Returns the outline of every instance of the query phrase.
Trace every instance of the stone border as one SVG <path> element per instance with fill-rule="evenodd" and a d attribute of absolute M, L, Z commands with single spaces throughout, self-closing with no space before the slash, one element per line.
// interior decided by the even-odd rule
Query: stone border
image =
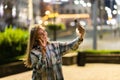
<path fill-rule="evenodd" d="M 120 54 L 86 54 L 86 62 L 89 63 L 120 63 Z"/>
<path fill-rule="evenodd" d="M 110 54 L 112 53 L 108 54 L 94 54 L 90 53 L 86 52 L 88 53 L 84 52 L 78 52 L 77 58 L 77 62 L 78 66 L 83 66 L 87 63 L 111 63 L 120 64 L 120 54 L 119 53 L 115 54 L 117 53 L 114 53 Z"/>
<path fill-rule="evenodd" d="M 71 53 L 69 53 L 63 56 L 62 59 L 62 64 L 65 65 L 69 65 L 76 64 L 77 57 L 77 53 L 75 52 Z"/>
<path fill-rule="evenodd" d="M 26 71 L 31 70 L 27 68 L 24 66 L 24 65 L 23 61 L 18 61 L 20 62 L 15 62 L 3 65 L 0 66 L 0 77 L 2 77 L 10 75 L 15 74 Z"/>
<path fill-rule="evenodd" d="M 68 65 L 77 64 L 79 66 L 85 66 L 86 63 L 120 63 L 120 54 L 93 54 L 87 53 L 80 52 L 76 53 L 70 53 L 62 57 L 63 66 L 64 65 Z M 0 77 L 4 77 L 9 75 L 16 74 L 22 72 L 26 72 L 24 71 L 32 70 L 30 69 L 25 67 L 24 63 L 22 62 L 24 61 L 18 61 L 20 62 L 16 62 L 3 65 L 0 65 Z"/>
<path fill-rule="evenodd" d="M 17 61 L 19 62 L 15 62 L 3 65 L 0 65 L 0 77 L 5 77 L 6 76 L 15 74 L 23 72 L 30 70 L 32 69 L 30 69 L 25 67 L 24 62 L 22 61 Z M 69 65 L 76 64 L 76 62 L 77 54 L 75 53 L 69 53 L 71 54 L 67 54 L 61 58 L 63 59 L 62 62 L 63 60 L 63 65 Z"/>

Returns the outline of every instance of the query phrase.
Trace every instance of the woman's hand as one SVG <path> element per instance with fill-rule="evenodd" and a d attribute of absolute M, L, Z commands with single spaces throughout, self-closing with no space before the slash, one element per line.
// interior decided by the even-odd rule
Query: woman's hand
<path fill-rule="evenodd" d="M 78 29 L 80 36 L 81 39 L 83 39 L 85 34 L 85 30 L 82 25 L 78 24 Z"/>

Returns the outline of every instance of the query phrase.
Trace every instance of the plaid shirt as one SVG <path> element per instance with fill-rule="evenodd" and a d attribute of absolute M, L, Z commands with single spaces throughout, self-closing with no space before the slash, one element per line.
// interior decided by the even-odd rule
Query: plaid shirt
<path fill-rule="evenodd" d="M 70 42 L 50 42 L 46 47 L 46 55 L 43 59 L 40 49 L 40 47 L 38 46 L 36 47 L 31 50 L 31 55 L 30 55 L 32 63 L 33 70 L 32 79 L 33 80 L 64 80 L 62 72 L 62 56 L 67 52 L 71 50 L 76 50 L 79 46 L 79 45 L 82 41 L 81 42 L 79 37 L 77 37 L 77 38 Z"/>

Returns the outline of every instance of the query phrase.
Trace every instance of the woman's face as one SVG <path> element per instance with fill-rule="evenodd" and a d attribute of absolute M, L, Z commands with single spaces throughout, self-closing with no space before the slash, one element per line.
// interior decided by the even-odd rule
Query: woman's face
<path fill-rule="evenodd" d="M 37 36 L 40 43 L 40 45 L 44 46 L 44 48 L 47 44 L 47 40 L 48 36 L 47 38 L 47 32 L 41 28 L 38 28 L 37 32 Z"/>

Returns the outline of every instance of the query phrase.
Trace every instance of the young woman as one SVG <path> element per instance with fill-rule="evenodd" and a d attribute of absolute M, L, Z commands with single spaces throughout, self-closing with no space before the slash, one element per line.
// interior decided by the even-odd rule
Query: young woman
<path fill-rule="evenodd" d="M 78 37 L 72 41 L 70 42 L 56 42 L 58 41 L 52 42 L 48 42 L 47 32 L 45 31 L 41 25 L 36 25 L 31 29 L 30 34 L 28 45 L 27 53 L 28 57 L 27 56 L 26 64 L 28 67 L 32 67 L 33 71 L 32 78 L 32 80 L 64 80 L 64 78 L 62 72 L 62 56 L 67 52 L 70 50 L 76 50 L 79 46 L 80 44 L 83 40 L 84 35 L 85 31 L 83 27 L 80 26 L 82 25 L 78 25 L 77 30 L 78 28 L 79 33 Z"/>

